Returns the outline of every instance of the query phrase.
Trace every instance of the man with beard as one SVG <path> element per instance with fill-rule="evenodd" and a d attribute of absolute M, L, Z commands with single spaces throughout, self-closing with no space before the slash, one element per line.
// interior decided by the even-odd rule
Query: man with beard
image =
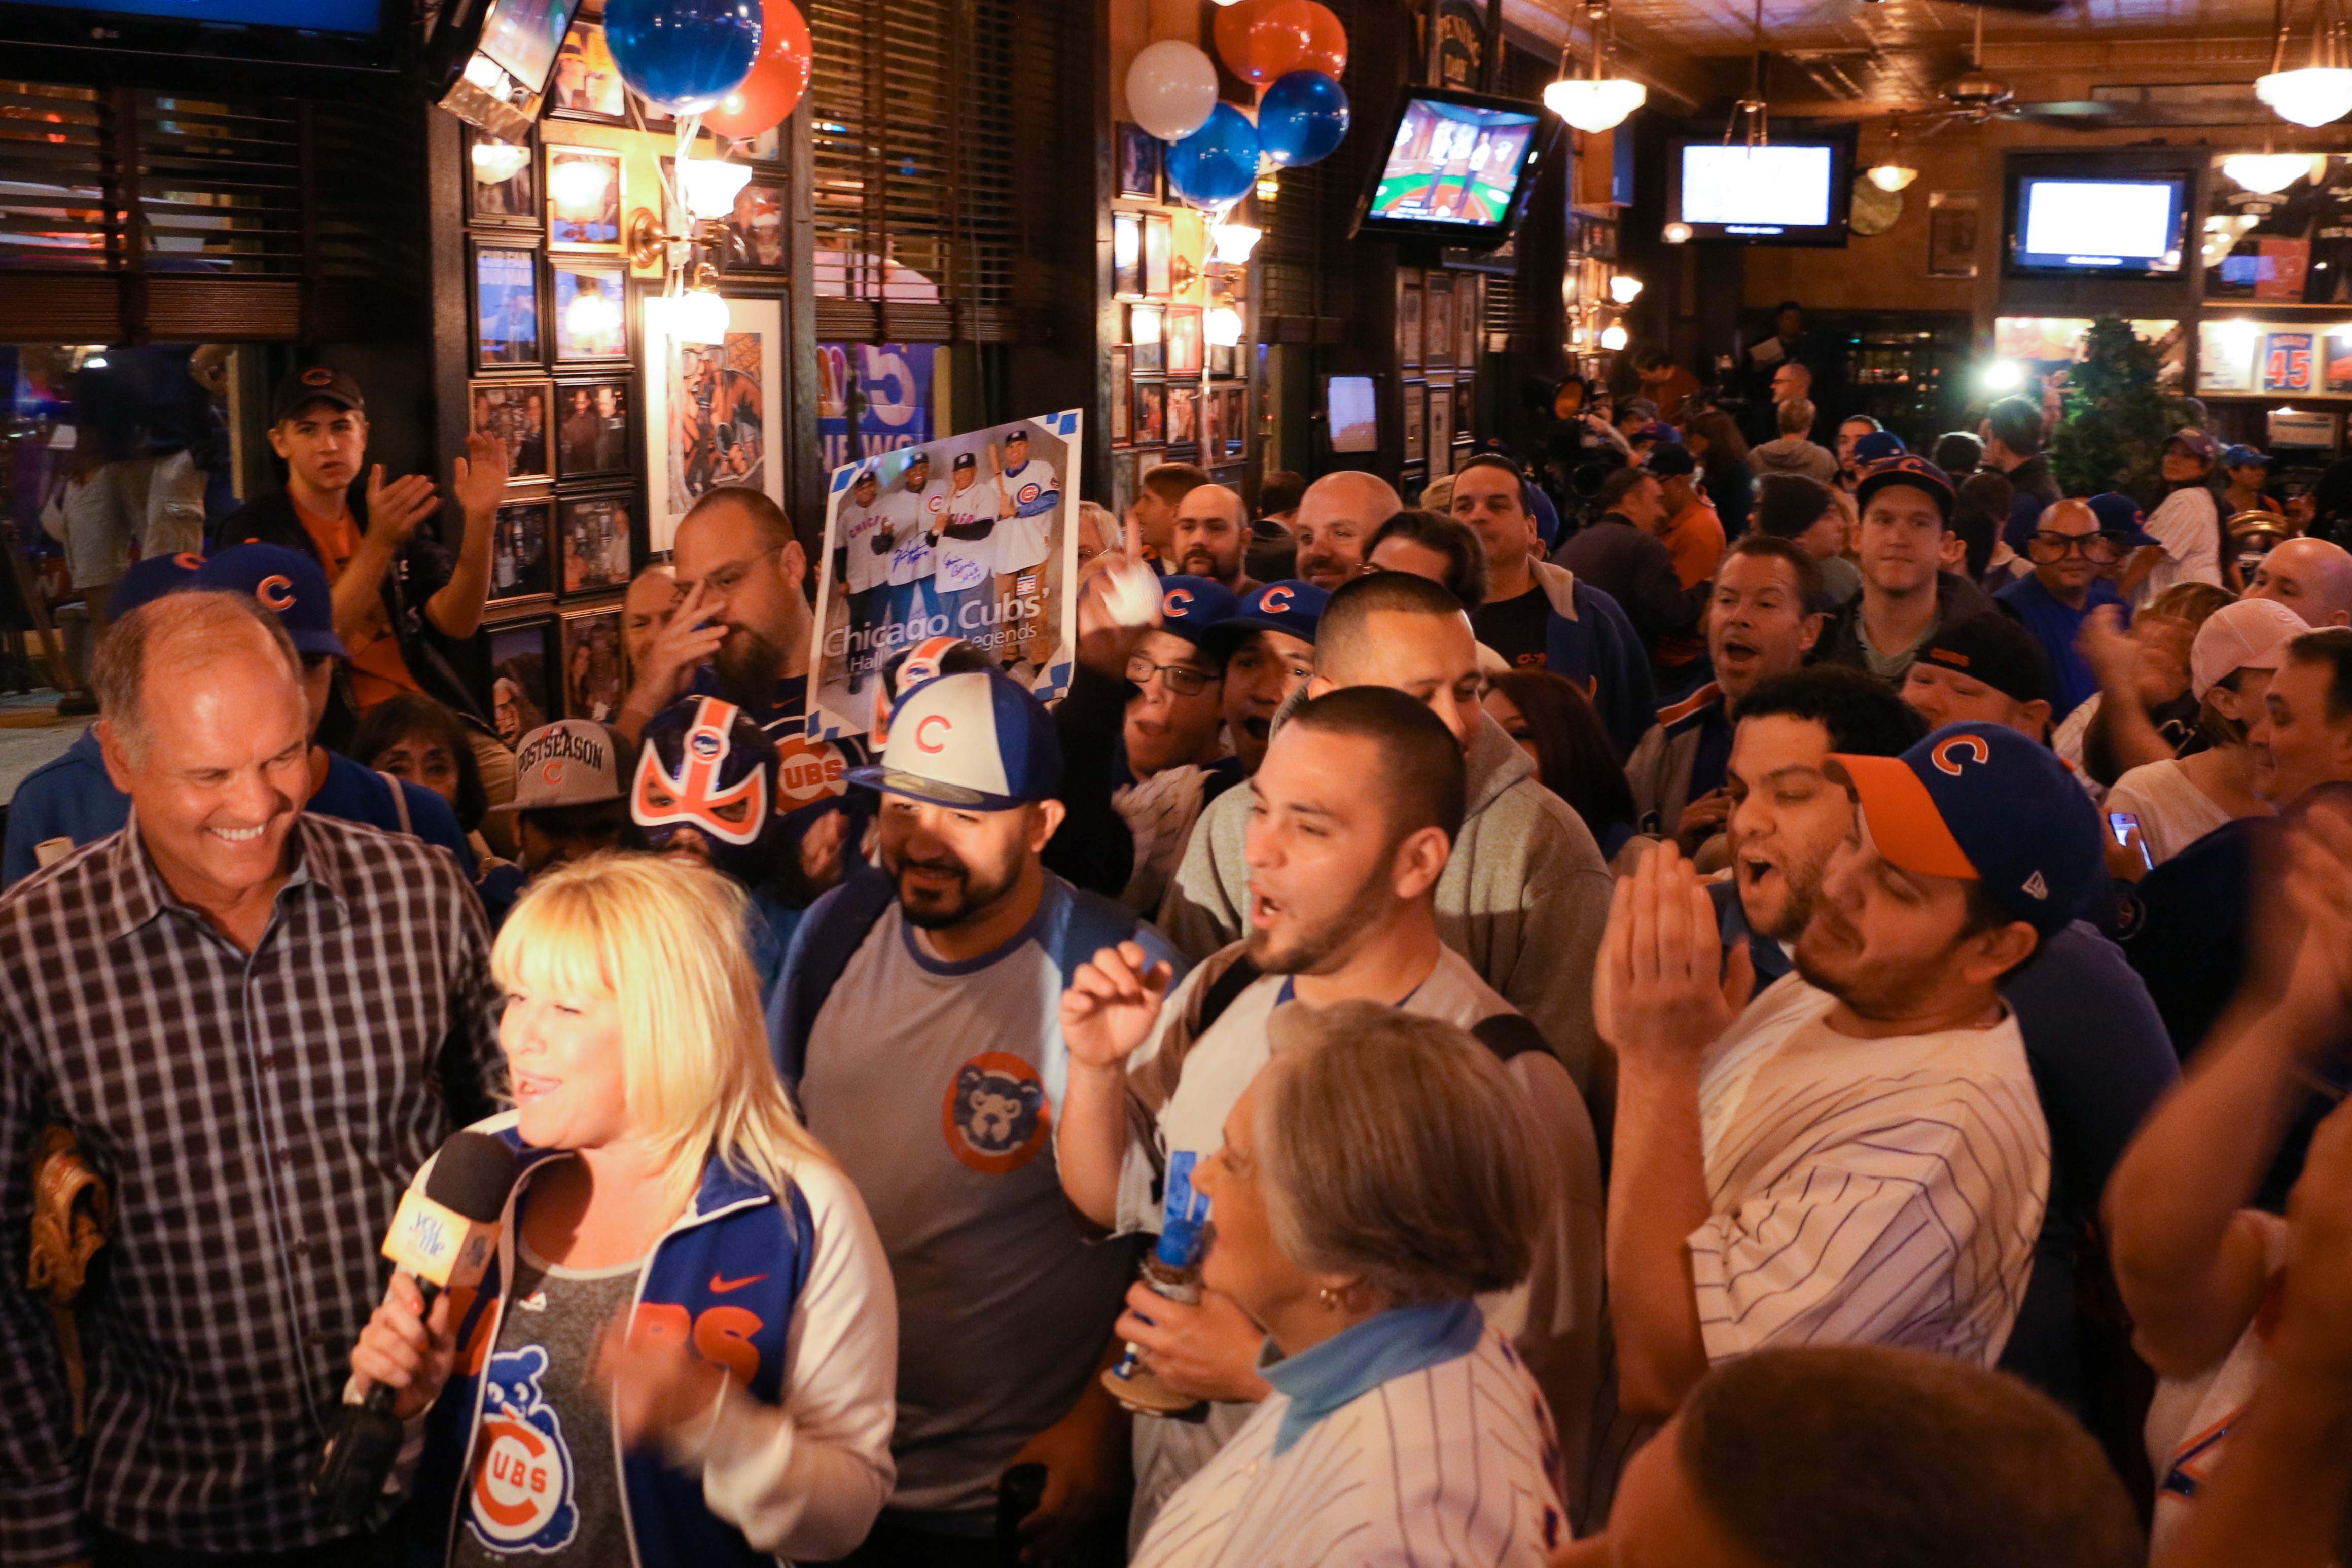
<path fill-rule="evenodd" d="M 880 765 L 856 771 L 856 782 L 881 792 L 880 873 L 862 872 L 817 902 L 799 929 L 768 1013 L 772 1040 L 814 1131 L 860 1188 L 892 1265 L 900 1325 L 896 1493 L 853 1564 L 995 1564 L 996 1479 L 1015 1464 L 1045 1464 L 1044 1501 L 1021 1528 L 1039 1561 L 1052 1560 L 1118 1499 L 1128 1424 L 1096 1376 L 1117 1346 L 1110 1331 L 1137 1258 L 1129 1246 L 1090 1246 L 1069 1222 L 1050 1138 L 1072 1066 L 1055 1007 L 1068 975 L 1100 946 L 1132 943 L 1147 969 L 1173 956 L 1156 932 L 1112 901 L 1077 890 L 1042 867 L 1039 854 L 1063 818 L 1060 747 L 1043 705 L 1000 671 L 942 675 L 908 690 L 894 712 Z"/>
<path fill-rule="evenodd" d="M 1596 977 L 1596 1016 L 1620 1062 L 1609 1228 L 1609 1284 L 1625 1412 L 1668 1415 L 1711 1365 L 1773 1344 L 1894 1343 L 1990 1365 L 2007 1344 L 2024 1299 L 2050 1184 L 2050 1140 L 2019 1021 L 1999 987 L 2106 884 L 2094 810 L 2052 752 L 2000 726 L 1962 723 L 1933 733 L 1895 757 L 1825 753 L 1774 759 L 1756 784 L 1779 809 L 1779 791 L 1811 795 L 1806 813 L 1833 816 L 1851 792 L 1860 807 L 1824 859 L 1817 839 L 1803 847 L 1803 863 L 1760 864 L 1743 837 L 1742 888 L 1811 906 L 1794 949 L 1797 970 L 1747 1005 L 1755 968 L 1743 947 L 1726 958 L 1707 890 L 1671 845 L 1654 848 L 1618 892 Z M 1788 731 L 1801 722 L 1778 715 L 1748 722 Z M 1787 897 L 1819 865 L 1808 900 Z"/>
<path fill-rule="evenodd" d="M 1599 1064 L 1591 1011 L 1589 969 L 1606 916 L 1609 874 L 1591 831 L 1571 807 L 1539 784 L 1535 761 L 1485 713 L 1478 699 L 1482 678 L 1468 618 L 1444 585 L 1407 573 L 1378 572 L 1354 580 L 1332 595 L 1318 625 L 1314 677 L 1302 689 L 1310 698 L 1348 687 L 1376 686 L 1401 691 L 1432 710 L 1453 738 L 1466 767 L 1468 804 L 1454 849 L 1433 892 L 1439 935 L 1469 962 L 1484 982 L 1527 1016 L 1588 1091 Z M 1160 922 L 1179 949 L 1202 959 L 1244 935 L 1253 901 L 1247 834 L 1254 797 L 1234 788 L 1204 810 L 1160 912 Z"/>
<path fill-rule="evenodd" d="M 775 803 L 811 886 L 820 891 L 838 879 L 843 845 L 856 845 L 868 814 L 863 803 L 847 798 L 846 770 L 865 760 L 856 740 L 810 741 L 805 733 L 812 610 L 805 592 L 807 559 L 781 508 L 761 492 L 727 486 L 706 495 L 681 519 L 672 550 L 677 595 L 667 620 L 645 647 L 614 726 L 634 743 L 654 715 L 686 695 L 717 696 L 742 710 L 774 742 L 778 754 Z"/>
<path fill-rule="evenodd" d="M 1730 808 L 1722 786 L 1739 702 L 1759 682 L 1799 668 L 1821 633 L 1822 579 L 1818 566 L 1803 550 L 1787 540 L 1748 533 L 1733 545 L 1715 575 L 1706 623 L 1706 645 L 1715 679 L 1679 701 L 1658 710 L 1656 724 L 1642 738 L 1625 769 L 1643 831 L 1668 833 L 1693 856 L 1720 830 Z"/>
<path fill-rule="evenodd" d="M 2123 1338 L 2111 1326 L 2076 1321 L 2077 1270 L 2097 1278 L 2104 1268 L 2088 1245 L 2096 1202 L 2137 1126 L 2179 1076 L 2168 1037 L 2146 988 L 2113 943 L 2080 920 L 2048 935 L 2034 957 L 2001 980 L 2000 994 L 2015 1014 L 2053 1146 L 2051 1194 L 2023 1309 L 2000 1363 L 2079 1412 L 2113 1409 L 2094 1394 L 2126 1364 Z M 1895 756 L 1918 742 L 1927 725 L 1900 697 L 1860 673 L 1822 667 L 1758 684 L 1742 704 L 1728 773 L 1734 879 L 1710 884 L 1725 949 L 1745 942 L 1761 986 L 1790 973 L 1790 953 L 1820 901 L 1825 866 L 1855 830 L 1853 799 L 1826 776 L 1831 753 Z M 2135 1440 L 2126 1433 L 2101 1431 L 2123 1453 Z"/>
<path fill-rule="evenodd" d="M 1172 973 L 1133 942 L 1097 953 L 1076 972 L 1061 1006 L 1073 1066 L 1056 1136 L 1062 1184 L 1074 1207 L 1117 1235 L 1160 1230 L 1163 1191 L 1181 1205 L 1193 1169 L 1221 1145 L 1224 1118 L 1269 1056 L 1268 1020 L 1278 1006 L 1366 1000 L 1462 1026 L 1498 1050 L 1549 1138 L 1548 1184 L 1568 1205 L 1531 1284 L 1538 1321 L 1527 1322 L 1525 1295 L 1501 1319 L 1561 1411 L 1588 1410 L 1598 1373 L 1599 1163 L 1592 1126 L 1572 1082 L 1533 1028 L 1440 938 L 1433 895 L 1465 814 L 1465 767 L 1444 721 L 1404 692 L 1360 685 L 1308 700 L 1289 716 L 1247 788 L 1248 934 L 1213 954 L 1171 994 Z M 1151 1420 L 1136 1426 L 1138 1486 L 1133 1531 L 1139 1538 L 1168 1497 L 1236 1432 L 1268 1390 L 1255 1365 L 1264 1333 L 1230 1300 L 1213 1292 L 1187 1307 L 1136 1287 L 1118 1333 L 1143 1349 L 1154 1373 L 1175 1392 L 1213 1402 L 1204 1423 Z"/>
<path fill-rule="evenodd" d="M 1245 595 L 1257 585 L 1244 572 L 1243 554 L 1250 537 L 1247 510 L 1238 493 L 1223 486 L 1212 484 L 1192 489 L 1178 506 L 1173 531 L 1174 570 L 1178 573 L 1212 579 L 1238 595 Z"/>

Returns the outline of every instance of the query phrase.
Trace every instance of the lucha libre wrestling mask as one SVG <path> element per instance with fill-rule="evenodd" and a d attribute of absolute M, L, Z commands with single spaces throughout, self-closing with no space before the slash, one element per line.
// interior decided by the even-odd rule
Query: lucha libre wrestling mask
<path fill-rule="evenodd" d="M 656 852 L 670 852 L 691 832 L 715 868 L 749 885 L 764 880 L 771 857 L 763 845 L 777 820 L 772 809 L 777 753 L 773 744 L 741 710 L 711 696 L 688 697 L 659 713 L 644 728 L 642 752 L 630 795 L 631 814 Z"/>

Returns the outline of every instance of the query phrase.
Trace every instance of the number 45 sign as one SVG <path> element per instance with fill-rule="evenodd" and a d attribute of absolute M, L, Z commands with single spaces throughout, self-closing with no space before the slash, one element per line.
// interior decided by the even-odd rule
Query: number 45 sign
<path fill-rule="evenodd" d="M 2305 331 L 2269 332 L 2262 363 L 2262 391 L 2265 393 L 2308 394 L 2317 390 L 2316 355 L 2315 334 Z"/>

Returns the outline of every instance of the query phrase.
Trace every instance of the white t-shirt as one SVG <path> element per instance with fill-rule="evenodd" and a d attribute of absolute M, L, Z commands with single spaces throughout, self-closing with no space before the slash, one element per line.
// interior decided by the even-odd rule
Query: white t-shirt
<path fill-rule="evenodd" d="M 1992 1366 L 2009 1337 L 2023 1297 L 2051 1181 L 2049 1136 L 2013 1016 L 1990 1027 L 1867 1041 L 1835 1033 L 1825 1020 L 1836 999 L 1791 973 L 1764 992 L 1707 1053 L 1700 1089 L 1706 1173 L 1713 1216 L 1688 1237 L 1703 1340 L 1712 1363 L 1774 1344 L 1892 1343 Z"/>
<path fill-rule="evenodd" d="M 2195 582 L 2221 585 L 2220 512 L 2213 494 L 2200 486 L 2189 486 L 2168 495 L 2146 520 L 2145 530 L 2158 540 L 2163 552 L 2144 582 L 2142 603 L 2149 602 L 2178 583 Z"/>
<path fill-rule="evenodd" d="M 929 535 L 930 522 L 945 510 L 948 487 L 945 481 L 934 481 L 919 493 L 898 488 L 877 501 L 875 509 L 891 531 L 894 540 L 888 556 L 887 583 L 896 585 L 908 584 L 933 574 L 934 552 Z"/>
<path fill-rule="evenodd" d="M 2284 1217 L 2263 1215 L 2269 1286 L 2263 1305 L 2224 1358 L 2192 1378 L 2158 1380 L 2144 1425 L 2144 1435 L 2158 1488 L 2151 1530 L 2151 1548 L 2160 1550 L 2169 1536 L 2180 1529 L 2200 1489 L 2210 1481 L 2229 1447 L 2229 1438 L 2269 1374 L 2267 1333 L 2284 1283 L 2290 1232 Z"/>
<path fill-rule="evenodd" d="M 879 497 L 873 507 L 862 506 L 853 500 L 843 502 L 836 514 L 836 533 L 845 553 L 845 578 L 848 593 L 864 593 L 888 581 L 889 551 L 877 552 L 873 547 L 886 522 Z"/>
<path fill-rule="evenodd" d="M 2108 792 L 2105 808 L 2111 813 L 2131 813 L 2138 816 L 2142 842 L 2146 845 L 2152 864 L 2160 865 L 2208 834 L 2232 820 L 2229 813 L 2196 786 L 2179 760 L 2165 759 L 2126 771 Z"/>
<path fill-rule="evenodd" d="M 943 533 L 935 545 L 936 585 L 940 592 L 965 591 L 992 584 L 996 550 L 994 531 L 976 540 L 960 540 Z M 997 481 L 978 479 L 961 491 L 950 490 L 945 513 L 949 526 L 959 526 L 976 521 L 994 521 L 1003 509 L 1003 493 Z"/>
<path fill-rule="evenodd" d="M 1554 1405 L 1571 1478 L 1580 1478 L 1601 1380 L 1604 1219 L 1596 1138 L 1581 1098 L 1564 1068 L 1551 1053 L 1529 1050 L 1505 1064 L 1548 1142 L 1545 1184 L 1563 1196 L 1539 1235 L 1529 1279 L 1516 1289 L 1481 1300 L 1488 1321 L 1516 1344 Z M 1197 968 L 1163 1007 L 1158 1027 L 1129 1061 L 1130 1125 L 1157 1123 L 1151 1146 L 1131 1135 L 1122 1173 L 1116 1226 L 1120 1234 L 1160 1231 L 1163 1214 L 1153 1190 L 1159 1173 L 1184 1156 L 1196 1163 L 1223 1146 L 1224 1118 L 1271 1055 L 1266 1023 L 1291 990 L 1288 975 L 1264 975 L 1244 990 L 1180 1058 L 1169 1046 L 1212 963 Z M 1245 1404 L 1215 1404 L 1204 1423 L 1139 1419 L 1135 1425 L 1136 1496 L 1132 1545 L 1171 1494 L 1241 1429 L 1257 1407 Z M 1452 947 L 1444 947 L 1429 977 L 1399 1005 L 1402 1011 L 1472 1028 L 1487 1018 L 1515 1012 Z"/>
<path fill-rule="evenodd" d="M 996 548 L 995 571 L 1008 574 L 1034 567 L 1045 560 L 1051 542 L 1050 530 L 1058 510 L 1059 485 L 1051 464 L 1033 457 L 1019 468 L 1003 474 L 1000 482 L 1013 513 L 1000 523 L 993 537 Z"/>

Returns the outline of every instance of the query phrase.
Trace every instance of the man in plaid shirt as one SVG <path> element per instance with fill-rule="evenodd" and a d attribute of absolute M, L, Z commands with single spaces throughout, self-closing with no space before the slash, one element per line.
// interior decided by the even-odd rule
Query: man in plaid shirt
<path fill-rule="evenodd" d="M 499 1072 L 486 930 L 479 906 L 446 853 L 414 839 L 301 813 L 314 785 L 299 663 L 284 631 L 251 598 L 180 594 L 144 606 L 111 626 L 96 657 L 108 772 L 133 801 L 131 825 L 20 883 L 0 900 L 0 1561 L 10 1564 L 259 1563 L 360 1568 L 391 1552 L 389 1541 L 339 1541 L 304 1485 L 348 1373 L 350 1350 L 388 1277 L 376 1248 L 410 1177 L 449 1131 L 485 1110 Z M 89 1365 L 88 1432 L 77 1437 L 61 1358 L 44 1304 L 25 1291 L 34 1148 L 45 1125 L 69 1123 L 112 1190 L 115 1217 L 84 1306 L 82 1341 Z"/>

